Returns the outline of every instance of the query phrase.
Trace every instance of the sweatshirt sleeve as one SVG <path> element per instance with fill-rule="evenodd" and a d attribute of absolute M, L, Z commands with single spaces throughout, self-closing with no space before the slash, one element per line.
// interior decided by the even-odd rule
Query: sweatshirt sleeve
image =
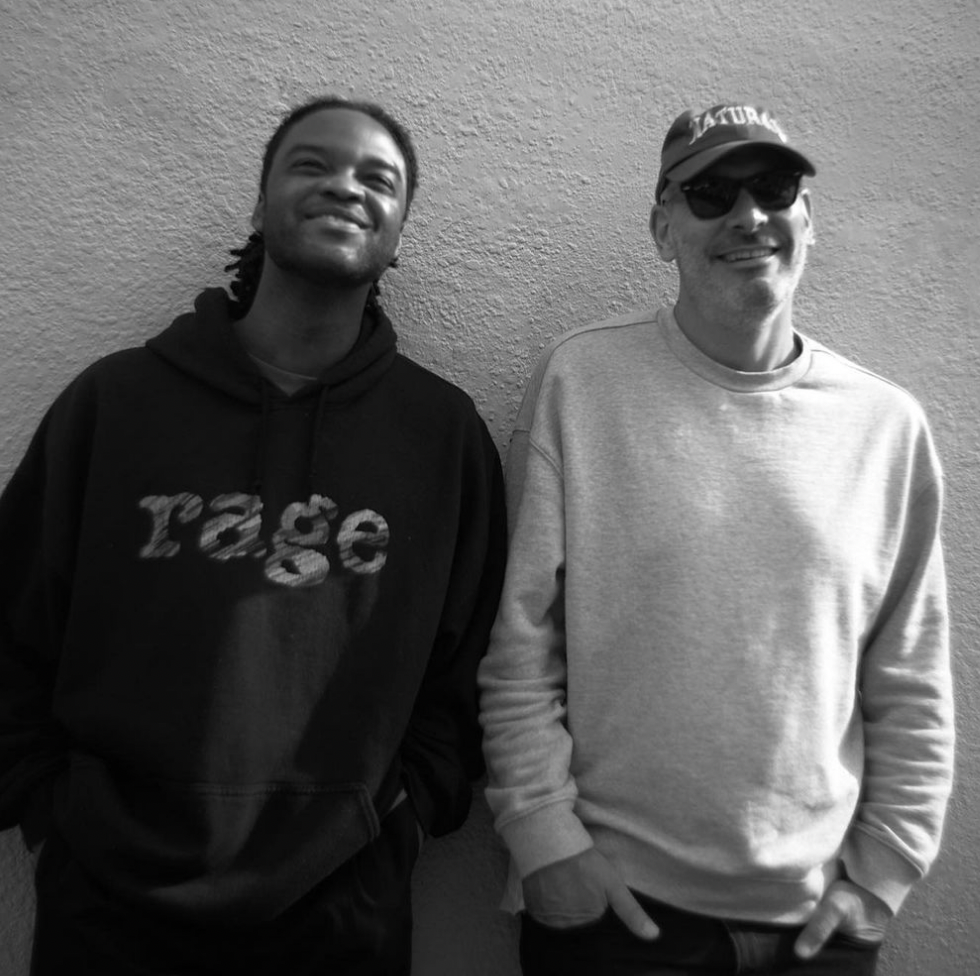
<path fill-rule="evenodd" d="M 926 433 L 920 446 L 920 463 L 928 469 L 927 482 L 908 506 L 889 590 L 869 638 L 863 658 L 860 690 L 865 740 L 865 763 L 862 797 L 855 820 L 844 847 L 843 860 L 848 876 L 897 910 L 912 884 L 926 873 L 938 850 L 946 806 L 952 783 L 954 735 L 945 576 L 940 536 L 942 493 L 938 466 Z"/>
<path fill-rule="evenodd" d="M 563 482 L 557 431 L 549 431 L 549 406 L 537 396 L 541 378 L 537 373 L 529 385 L 511 444 L 507 468 L 507 493 L 511 522 L 511 540 L 504 589 L 487 656 L 480 668 L 481 710 L 489 780 L 486 796 L 495 818 L 495 825 L 508 847 L 521 879 L 540 868 L 591 848 L 592 840 L 573 810 L 578 790 L 570 771 L 572 740 L 566 725 L 566 665 L 564 617 L 564 581 L 565 550 Z"/>
<path fill-rule="evenodd" d="M 458 539 L 438 637 L 433 648 L 402 749 L 403 774 L 406 788 L 422 827 L 429 835 L 440 836 L 460 827 L 468 815 L 472 793 L 471 783 L 484 772 L 476 686 L 476 670 L 486 649 L 500 594 L 506 557 L 506 516 L 503 480 L 498 454 L 486 427 L 474 414 L 475 431 L 469 441 L 461 492 Z"/>
<path fill-rule="evenodd" d="M 67 748 L 64 733 L 52 717 L 52 702 L 65 619 L 68 612 L 75 528 L 83 490 L 86 446 L 78 432 L 82 409 L 76 382 L 59 398 L 42 422 L 23 459 L 0 497 L 0 544 L 5 554 L 0 567 L 0 829 L 20 824 L 26 843 L 32 848 L 46 835 L 51 816 L 53 784 L 64 764 Z"/>

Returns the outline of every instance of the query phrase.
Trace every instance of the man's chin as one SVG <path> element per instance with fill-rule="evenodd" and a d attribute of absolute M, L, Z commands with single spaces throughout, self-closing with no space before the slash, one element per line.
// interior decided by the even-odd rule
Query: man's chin
<path fill-rule="evenodd" d="M 327 242 L 320 241 L 306 241 L 303 247 L 295 243 L 291 246 L 276 247 L 274 242 L 267 241 L 266 257 L 273 262 L 283 275 L 299 283 L 327 288 L 357 288 L 379 279 L 390 265 L 396 253 L 396 248 L 365 248 L 361 246 L 345 246 L 343 242 Z"/>
<path fill-rule="evenodd" d="M 297 264 L 287 270 L 310 285 L 327 288 L 345 287 L 351 289 L 357 288 L 377 281 L 388 267 L 388 263 L 355 261 L 348 261 L 335 259 L 314 261 Z"/>

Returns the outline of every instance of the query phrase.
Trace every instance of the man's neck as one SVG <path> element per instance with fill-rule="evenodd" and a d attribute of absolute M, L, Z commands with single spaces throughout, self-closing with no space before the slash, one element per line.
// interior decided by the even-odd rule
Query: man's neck
<path fill-rule="evenodd" d="M 726 367 L 743 372 L 768 372 L 788 364 L 799 354 L 792 324 L 792 308 L 790 304 L 767 314 L 734 314 L 715 317 L 703 314 L 680 297 L 674 308 L 675 317 L 681 330 L 690 341 L 707 356 Z"/>
<path fill-rule="evenodd" d="M 305 375 L 317 375 L 345 357 L 354 346 L 359 336 L 369 284 L 352 288 L 347 287 L 301 286 L 280 287 L 264 276 L 260 281 L 256 296 L 246 315 L 236 322 L 236 331 L 245 348 L 258 358 L 280 369 Z"/>

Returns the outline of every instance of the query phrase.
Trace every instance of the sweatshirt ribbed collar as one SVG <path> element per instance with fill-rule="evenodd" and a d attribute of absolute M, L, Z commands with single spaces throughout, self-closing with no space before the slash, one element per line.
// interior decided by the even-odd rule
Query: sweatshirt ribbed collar
<path fill-rule="evenodd" d="M 680 362 L 698 376 L 713 385 L 738 393 L 765 393 L 778 391 L 794 385 L 804 377 L 810 368 L 812 357 L 812 345 L 805 337 L 794 331 L 794 335 L 799 347 L 799 355 L 789 363 L 774 370 L 762 372 L 744 372 L 727 367 L 713 360 L 694 345 L 683 332 L 677 322 L 672 308 L 661 308 L 658 314 L 658 321 L 671 351 Z"/>

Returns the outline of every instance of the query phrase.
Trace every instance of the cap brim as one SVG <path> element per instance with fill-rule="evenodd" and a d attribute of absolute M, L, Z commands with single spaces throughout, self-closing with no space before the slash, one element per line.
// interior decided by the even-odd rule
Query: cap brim
<path fill-rule="evenodd" d="M 756 147 L 786 156 L 799 166 L 806 175 L 813 176 L 816 172 L 815 168 L 809 160 L 799 152 L 788 147 L 771 142 L 754 140 L 730 142 L 701 152 L 678 164 L 663 175 L 662 180 L 677 182 L 689 180 L 719 160 L 732 153 L 750 147 Z"/>

